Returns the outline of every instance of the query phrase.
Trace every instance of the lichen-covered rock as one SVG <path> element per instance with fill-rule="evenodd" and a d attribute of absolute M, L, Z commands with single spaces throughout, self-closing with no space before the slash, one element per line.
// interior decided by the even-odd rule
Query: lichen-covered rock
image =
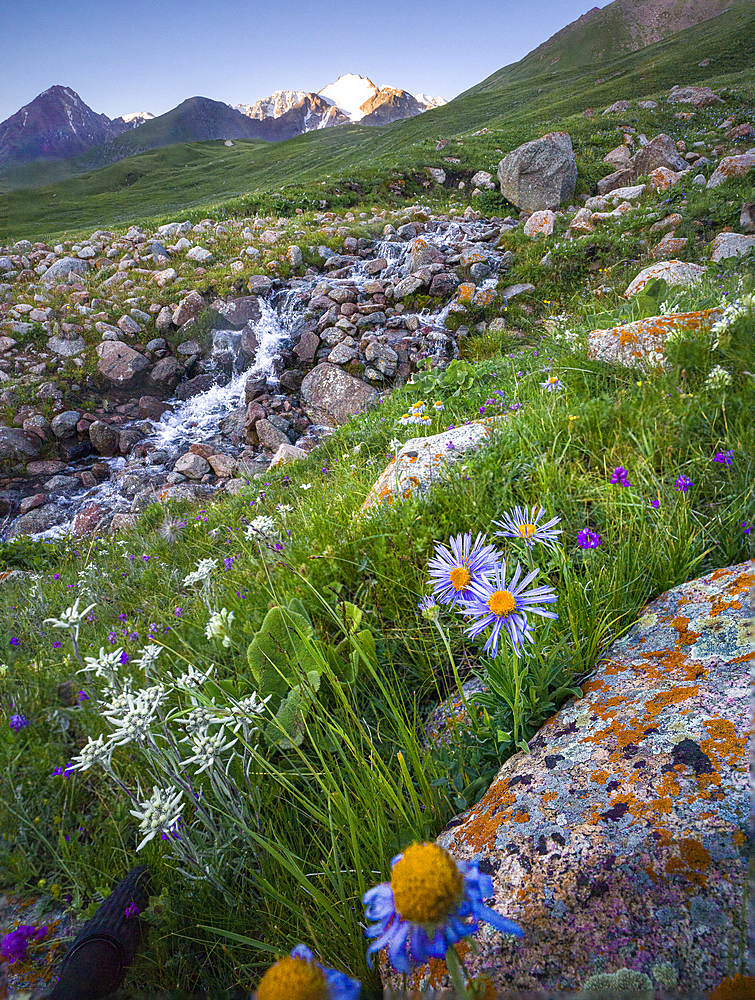
<path fill-rule="evenodd" d="M 720 308 L 681 314 L 672 314 L 649 317 L 607 329 L 597 329 L 588 334 L 588 356 L 594 359 L 634 367 L 655 369 L 663 365 L 666 354 L 666 343 L 668 336 L 673 330 L 682 329 L 698 332 L 709 329 L 722 315 Z"/>
<path fill-rule="evenodd" d="M 663 278 L 669 287 L 680 284 L 689 284 L 701 280 L 706 271 L 704 266 L 673 259 L 659 262 L 643 269 L 633 280 L 627 288 L 624 294 L 628 298 L 639 292 L 654 278 Z"/>
<path fill-rule="evenodd" d="M 302 379 L 301 396 L 308 417 L 313 423 L 330 426 L 343 424 L 354 414 L 361 412 L 375 403 L 378 397 L 376 390 L 361 380 L 346 373 L 338 367 L 325 362 L 318 365 Z"/>
<path fill-rule="evenodd" d="M 576 185 L 577 167 L 570 136 L 564 132 L 554 132 L 522 145 L 502 159 L 499 164 L 497 174 L 502 194 L 517 207 L 530 213 L 546 209 L 556 209 L 563 202 L 567 202 L 573 197 Z"/>
<path fill-rule="evenodd" d="M 716 104 L 724 104 L 723 99 L 708 87 L 704 86 L 690 86 L 686 87 L 674 86 L 667 100 L 670 103 L 685 103 L 693 105 L 695 107 L 704 107 Z"/>
<path fill-rule="evenodd" d="M 528 236 L 542 235 L 547 236 L 552 234 L 554 228 L 555 218 L 554 212 L 549 210 L 535 211 L 526 221 L 523 228 L 524 234 Z"/>
<path fill-rule="evenodd" d="M 683 171 L 689 166 L 681 156 L 673 139 L 664 132 L 656 136 L 634 154 L 632 161 L 635 177 L 650 174 L 659 167 L 667 168 L 673 171 Z"/>
<path fill-rule="evenodd" d="M 714 989 L 728 973 L 730 961 L 740 962 L 746 924 L 745 893 L 749 852 L 748 742 L 751 727 L 748 697 L 755 642 L 751 629 L 755 559 L 680 585 L 651 602 L 627 635 L 615 642 L 583 688 L 584 698 L 569 701 L 530 741 L 529 750 L 510 757 L 481 801 L 453 820 L 437 839 L 457 860 L 476 860 L 493 876 L 494 898 L 487 904 L 523 928 L 523 939 L 506 938 L 489 929 L 476 934 L 476 953 L 465 949 L 464 960 L 470 975 L 487 974 L 495 987 L 550 990 L 580 988 L 595 974 L 596 959 L 607 974 L 631 965 L 639 973 L 674 966 L 682 993 Z M 443 960 L 434 960 L 411 975 L 408 988 L 435 988 L 447 971 Z M 384 968 L 385 985 L 399 986 L 399 977 Z"/>
<path fill-rule="evenodd" d="M 116 384 L 121 384 L 131 381 L 134 377 L 149 366 L 148 360 L 141 354 L 118 341 L 105 341 L 96 346 L 95 350 L 99 357 L 98 368 L 101 374 Z"/>
<path fill-rule="evenodd" d="M 728 258 L 745 254 L 755 247 L 755 236 L 724 232 L 717 235 L 710 245 L 710 252 L 711 260 L 715 262 Z"/>
<path fill-rule="evenodd" d="M 755 167 L 755 153 L 749 152 L 723 158 L 707 182 L 706 189 L 713 189 L 731 179 L 743 177 Z"/>

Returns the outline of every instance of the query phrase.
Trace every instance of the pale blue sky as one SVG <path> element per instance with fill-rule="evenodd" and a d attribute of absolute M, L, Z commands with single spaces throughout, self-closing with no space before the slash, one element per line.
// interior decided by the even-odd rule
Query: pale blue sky
<path fill-rule="evenodd" d="M 0 122 L 55 83 L 71 87 L 93 110 L 111 117 L 139 110 L 161 115 L 191 96 L 203 96 L 231 104 L 250 103 L 278 89 L 318 91 L 344 73 L 368 76 L 378 86 L 389 85 L 451 99 L 502 67 L 520 59 L 547 38 L 595 5 L 588 0 L 466 0 L 331 0 L 284 0 L 280 3 L 249 0 L 83 0 L 0 0 Z"/>

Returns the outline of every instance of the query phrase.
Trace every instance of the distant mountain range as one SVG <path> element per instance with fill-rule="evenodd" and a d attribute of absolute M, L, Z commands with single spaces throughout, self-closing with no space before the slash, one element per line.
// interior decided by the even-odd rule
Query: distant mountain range
<path fill-rule="evenodd" d="M 129 113 L 112 120 L 95 112 L 71 88 L 54 85 L 0 124 L 0 165 L 12 166 L 38 160 L 64 159 L 90 153 L 86 158 L 88 166 L 99 167 L 149 149 L 178 143 L 218 139 L 230 140 L 248 138 L 272 142 L 281 141 L 312 130 L 354 122 L 366 125 L 382 125 L 416 115 L 445 103 L 442 99 L 431 99 L 389 87 L 378 88 L 368 78 L 347 74 L 318 92 L 277 91 L 271 96 L 252 105 L 231 106 L 202 97 L 191 98 L 165 114 L 157 117 L 148 112 Z"/>

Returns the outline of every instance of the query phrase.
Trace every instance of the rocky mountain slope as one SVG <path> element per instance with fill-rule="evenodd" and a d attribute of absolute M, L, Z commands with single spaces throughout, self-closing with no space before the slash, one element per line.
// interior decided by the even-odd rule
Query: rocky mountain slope
<path fill-rule="evenodd" d="M 64 158 L 77 155 L 121 134 L 133 126 L 121 118 L 112 120 L 103 114 L 97 114 L 70 88 L 56 85 L 43 92 L 0 125 L 0 163 L 14 162 L 21 163 L 41 158 Z"/>

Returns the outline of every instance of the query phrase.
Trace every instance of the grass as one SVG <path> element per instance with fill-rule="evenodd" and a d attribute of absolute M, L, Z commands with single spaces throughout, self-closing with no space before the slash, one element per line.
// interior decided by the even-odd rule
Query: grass
<path fill-rule="evenodd" d="M 153 933 L 128 978 L 134 988 L 249 989 L 275 955 L 305 940 L 324 960 L 378 989 L 377 974 L 366 969 L 360 898 L 367 888 L 388 876 L 390 858 L 413 839 L 432 839 L 455 813 L 478 800 L 500 767 L 584 681 L 609 643 L 633 622 L 646 601 L 693 576 L 752 557 L 754 508 L 753 312 L 737 317 L 713 350 L 710 340 L 679 340 L 672 349 L 670 370 L 649 375 L 591 360 L 579 344 L 598 303 L 589 297 L 553 335 L 528 347 L 470 336 L 465 351 L 477 363 L 445 379 L 428 374 L 420 382 L 422 397 L 444 399 L 430 432 L 486 414 L 507 414 L 490 445 L 458 462 L 441 489 L 360 517 L 360 505 L 391 451 L 390 440 L 412 435 L 398 420 L 421 393 L 410 383 L 366 415 L 351 420 L 309 458 L 211 507 L 153 504 L 130 535 L 54 546 L 49 566 L 33 545 L 16 557 L 32 574 L 6 582 L 2 593 L 7 649 L 0 714 L 0 765 L 9 794 L 0 807 L 0 878 L 89 914 L 135 862 L 149 863 L 157 888 L 147 915 Z M 535 564 L 558 595 L 556 622 L 538 623 L 533 653 L 517 664 L 506 647 L 490 662 L 450 614 L 440 619 L 453 661 L 439 631 L 416 614 L 434 544 L 463 531 L 494 533 L 493 522 L 515 506 L 538 504 L 561 519 L 561 545 L 534 549 Z M 300 635 L 315 673 L 300 676 L 298 729 L 226 731 L 238 755 L 222 750 L 223 767 L 197 773 L 186 719 L 201 704 L 227 710 L 258 687 L 245 653 L 271 607 L 295 601 L 313 626 Z M 128 658 L 111 671 L 116 691 L 131 677 L 134 692 L 156 682 L 172 688 L 154 717 L 153 742 L 115 747 L 111 767 L 61 773 L 89 739 L 113 731 L 99 711 L 114 693 L 76 654 L 97 658 L 99 648 L 122 649 Z M 475 672 L 489 685 L 466 726 L 452 725 L 447 743 L 427 746 L 421 734 L 427 712 Z M 153 785 L 185 789 L 180 837 L 153 838 L 138 852 L 143 833 L 128 810 L 142 811 Z M 753 289 L 752 269 L 743 261 L 677 296 L 679 309 L 742 297 Z M 75 598 L 94 607 L 80 624 L 78 638 L 47 623 Z M 211 611 L 233 611 L 228 647 L 204 634 Z M 190 696 L 174 680 L 191 666 L 205 674 L 215 676 Z M 208 581 L 189 588 L 181 583 L 203 558 L 218 561 Z M 70 707 L 60 706 L 56 684 L 67 679 L 88 695 Z M 514 540 L 492 538 L 511 566 L 529 556 Z M 136 659 L 147 642 L 164 647 L 147 676 Z M 732 384 L 717 390 L 705 382 L 714 363 L 731 372 Z M 581 549 L 574 540 L 586 526 L 602 539 L 597 549 Z M 553 396 L 539 387 L 553 371 L 566 388 Z M 265 537 L 246 525 L 260 514 L 274 519 Z M 628 488 L 608 483 L 617 466 L 628 469 Z M 31 723 L 15 732 L 8 722 L 20 713 Z M 694 483 L 685 493 L 673 485 L 682 475 Z M 713 457 L 731 451 L 731 466 Z"/>

